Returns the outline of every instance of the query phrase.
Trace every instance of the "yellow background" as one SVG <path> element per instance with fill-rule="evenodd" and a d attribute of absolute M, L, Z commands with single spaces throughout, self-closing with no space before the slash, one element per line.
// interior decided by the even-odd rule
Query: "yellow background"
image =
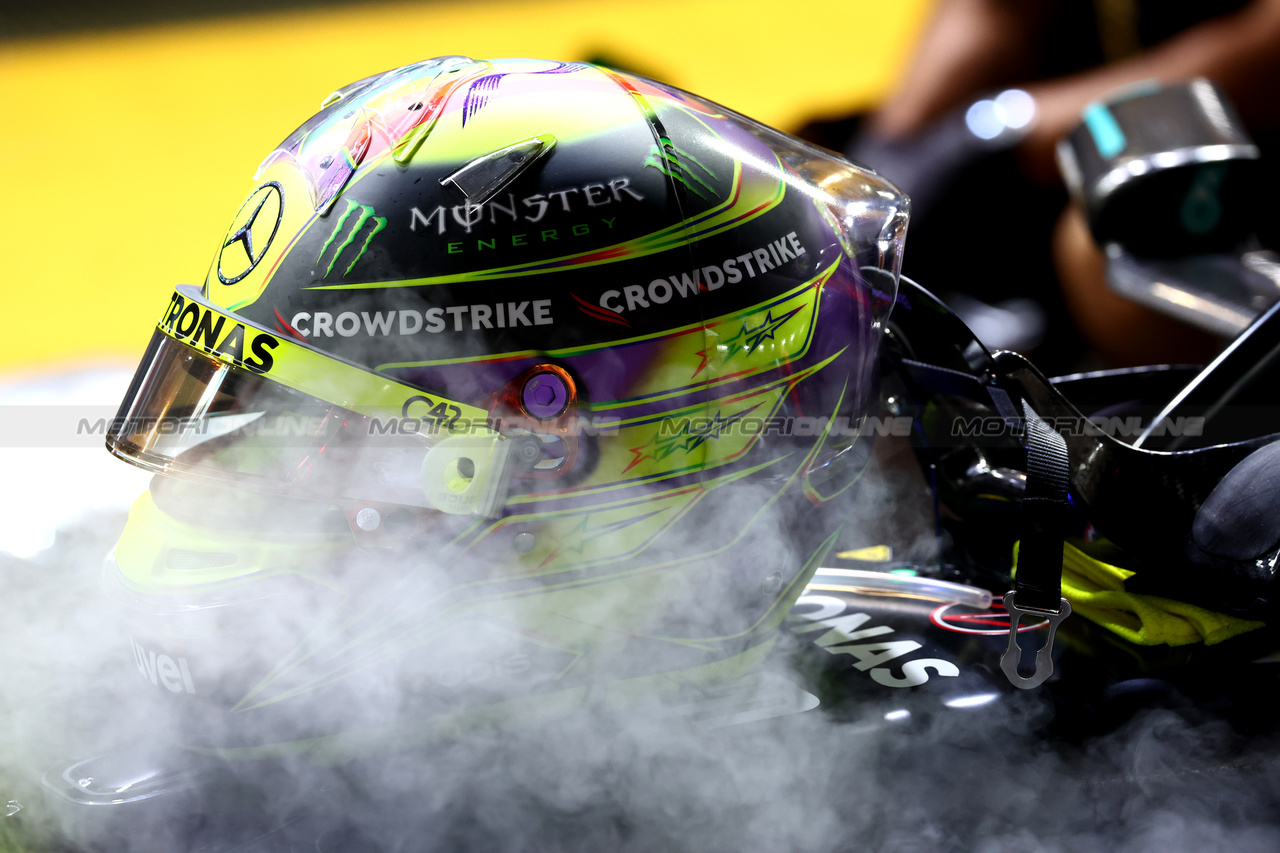
<path fill-rule="evenodd" d="M 809 117 L 840 114 L 867 105 L 885 94 L 901 69 L 933 0 L 825 0 L 803 3 L 714 0 L 651 0 L 641 3 L 594 0 L 475 0 L 464 3 L 377 3 L 149 27 L 0 44 L 0 89 L 5 95 L 0 130 L 5 201 L 0 207 L 0 373 L 24 375 L 100 361 L 130 363 L 138 356 L 174 283 L 199 283 L 259 161 L 341 84 L 406 63 L 447 52 L 481 57 L 522 56 L 573 60 L 597 56 L 693 91 L 783 129 L 794 129 Z"/>

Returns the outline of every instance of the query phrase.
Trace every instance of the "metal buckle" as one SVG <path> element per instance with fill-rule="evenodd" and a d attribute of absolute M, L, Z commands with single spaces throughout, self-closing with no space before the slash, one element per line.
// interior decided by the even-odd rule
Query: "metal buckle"
<path fill-rule="evenodd" d="M 1008 645 L 1000 660 L 1000 667 L 1012 685 L 1020 689 L 1031 689 L 1040 685 L 1052 675 L 1054 668 L 1052 649 L 1058 625 L 1071 613 L 1070 603 L 1064 598 L 1060 598 L 1061 606 L 1059 612 L 1030 608 L 1019 607 L 1016 603 L 1014 590 L 1004 595 L 1003 604 L 1010 617 L 1010 624 Z M 1019 623 L 1023 615 L 1032 615 L 1049 619 L 1049 632 L 1044 644 L 1035 654 L 1035 673 L 1029 677 L 1022 676 L 1018 671 L 1022 651 L 1017 639 Z"/>

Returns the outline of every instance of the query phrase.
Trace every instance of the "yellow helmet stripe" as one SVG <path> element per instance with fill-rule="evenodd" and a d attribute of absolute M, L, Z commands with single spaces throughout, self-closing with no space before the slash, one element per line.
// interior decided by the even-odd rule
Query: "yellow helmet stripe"
<path fill-rule="evenodd" d="M 194 285 L 178 285 L 158 323 L 158 329 L 166 335 L 221 362 L 247 370 L 305 394 L 370 417 L 392 417 L 431 420 L 453 432 L 492 432 L 486 410 L 431 394 L 364 369 L 263 328 L 211 305 Z"/>

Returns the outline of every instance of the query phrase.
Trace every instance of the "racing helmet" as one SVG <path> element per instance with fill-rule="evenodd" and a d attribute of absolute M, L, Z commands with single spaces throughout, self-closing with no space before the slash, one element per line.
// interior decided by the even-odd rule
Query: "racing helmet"
<path fill-rule="evenodd" d="M 337 716 L 311 716 L 299 727 L 297 707 L 327 708 L 398 682 L 396 705 L 420 727 L 481 704 L 488 709 L 583 701 L 587 677 L 607 673 L 608 695 L 743 673 L 768 651 L 779 623 L 835 540 L 838 498 L 857 482 L 867 461 L 864 417 L 875 397 L 881 325 L 895 299 L 909 201 L 878 175 L 682 90 L 598 65 L 517 59 L 482 61 L 447 55 L 345 85 L 263 159 L 219 243 L 205 281 L 173 290 L 106 442 L 111 453 L 158 475 L 136 504 L 108 565 L 107 587 L 130 607 L 132 653 L 146 690 L 199 711 L 186 741 L 231 748 L 335 736 Z M 253 636 L 253 654 L 227 648 L 231 636 Z M 484 682 L 481 700 L 457 700 L 457 689 Z"/>

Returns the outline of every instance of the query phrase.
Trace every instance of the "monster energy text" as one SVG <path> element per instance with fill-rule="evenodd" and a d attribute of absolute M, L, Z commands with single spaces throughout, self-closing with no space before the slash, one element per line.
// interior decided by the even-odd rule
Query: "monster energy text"
<path fill-rule="evenodd" d="M 481 204 L 466 204 L 449 207 L 438 205 L 427 214 L 415 206 L 410 211 L 410 230 L 416 232 L 420 226 L 425 230 L 435 229 L 437 235 L 442 236 L 456 228 L 469 235 L 475 227 L 486 224 L 519 223 L 539 224 L 550 213 L 571 213 L 584 214 L 589 210 L 632 200 L 643 201 L 645 197 L 630 186 L 630 178 L 620 177 L 605 182 L 593 183 L 536 194 L 517 200 L 513 193 L 508 193 L 505 199 L 496 198 Z M 543 235 L 556 233 L 555 229 L 548 229 Z M 607 224 L 612 228 L 612 218 Z"/>

